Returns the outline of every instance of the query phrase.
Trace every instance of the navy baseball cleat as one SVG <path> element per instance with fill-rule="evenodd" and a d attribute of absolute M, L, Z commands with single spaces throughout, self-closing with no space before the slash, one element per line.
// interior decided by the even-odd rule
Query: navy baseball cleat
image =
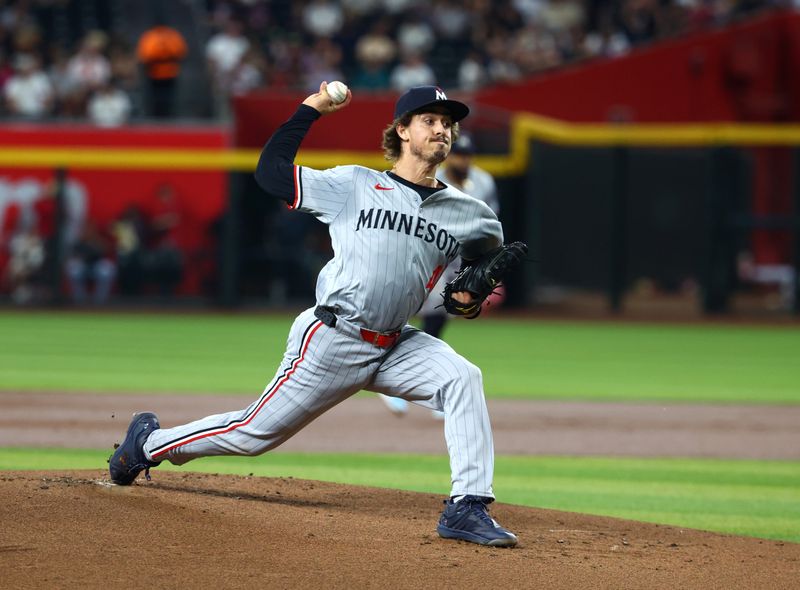
<path fill-rule="evenodd" d="M 109 460 L 109 470 L 112 481 L 119 485 L 130 485 L 142 470 L 146 470 L 146 475 L 149 480 L 149 469 L 160 464 L 160 462 L 153 462 L 146 459 L 143 448 L 144 444 L 151 433 L 161 427 L 156 415 L 149 412 L 135 414 L 129 426 L 124 440 L 117 448 Z"/>
<path fill-rule="evenodd" d="M 475 496 L 466 496 L 454 504 L 451 499 L 445 501 L 446 507 L 440 518 L 437 530 L 440 537 L 446 538 L 459 539 L 483 545 L 502 547 L 514 547 L 517 543 L 517 538 L 514 534 L 500 526 L 496 521 L 489 516 L 487 506 L 494 499 Z"/>

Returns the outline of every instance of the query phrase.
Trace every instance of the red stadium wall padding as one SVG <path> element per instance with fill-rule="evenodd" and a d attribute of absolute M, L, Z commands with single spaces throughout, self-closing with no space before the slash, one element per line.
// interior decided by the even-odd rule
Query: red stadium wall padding
<path fill-rule="evenodd" d="M 177 148 L 220 148 L 228 145 L 230 136 L 227 129 L 216 125 L 202 126 L 153 126 L 119 127 L 110 129 L 79 125 L 33 124 L 6 123 L 0 127 L 0 144 L 7 145 L 56 147 L 69 146 L 96 147 L 120 147 L 124 148 L 151 147 L 164 149 Z"/>
<path fill-rule="evenodd" d="M 363 95 L 357 93 L 349 107 L 333 116 L 324 117 L 315 123 L 303 143 L 303 148 L 326 150 L 381 151 L 381 131 L 392 119 L 396 95 L 387 93 Z M 274 131 L 294 113 L 300 103 L 306 98 L 307 94 L 264 91 L 238 97 L 234 101 L 235 116 L 234 143 L 240 147 L 261 148 Z"/>
<path fill-rule="evenodd" d="M 116 217 L 130 203 L 146 204 L 160 184 L 172 183 L 182 197 L 182 202 L 193 217 L 202 220 L 212 219 L 220 214 L 227 194 L 226 171 L 201 172 L 122 170 L 76 170 L 69 172 L 69 177 L 84 184 L 88 191 L 89 207 L 93 220 L 104 224 Z M 67 147 L 72 146 L 90 147 L 159 148 L 225 148 L 229 143 L 229 132 L 219 127 L 208 128 L 166 129 L 153 127 L 106 130 L 89 127 L 15 125 L 0 128 L 0 144 L 7 146 Z M 0 175 L 7 179 L 35 178 L 43 180 L 52 178 L 52 171 L 17 168 L 0 170 Z"/>

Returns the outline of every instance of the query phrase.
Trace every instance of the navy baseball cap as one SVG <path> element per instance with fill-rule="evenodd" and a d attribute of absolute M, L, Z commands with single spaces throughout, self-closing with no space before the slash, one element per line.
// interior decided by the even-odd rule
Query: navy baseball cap
<path fill-rule="evenodd" d="M 462 132 L 453 144 L 451 148 L 451 153 L 467 155 L 473 155 L 475 152 L 475 145 L 470 135 L 464 132 Z"/>
<path fill-rule="evenodd" d="M 397 119 L 408 113 L 422 111 L 427 107 L 436 106 L 440 106 L 445 108 L 451 116 L 453 122 L 459 121 L 465 118 L 469 113 L 469 108 L 464 104 L 458 101 L 448 99 L 444 92 L 441 88 L 434 86 L 418 86 L 411 88 L 401 95 L 397 101 L 395 107 L 395 113 L 394 118 Z"/>

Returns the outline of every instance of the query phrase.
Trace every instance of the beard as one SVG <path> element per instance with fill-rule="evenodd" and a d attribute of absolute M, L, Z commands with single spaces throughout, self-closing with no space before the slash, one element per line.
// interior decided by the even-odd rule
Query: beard
<path fill-rule="evenodd" d="M 410 153 L 415 157 L 429 164 L 437 165 L 445 160 L 449 152 L 447 146 L 440 144 L 435 144 L 436 148 L 431 152 L 426 152 L 417 145 L 412 144 L 410 147 Z"/>

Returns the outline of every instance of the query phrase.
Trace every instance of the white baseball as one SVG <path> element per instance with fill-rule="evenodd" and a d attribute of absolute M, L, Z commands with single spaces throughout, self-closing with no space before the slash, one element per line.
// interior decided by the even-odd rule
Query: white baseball
<path fill-rule="evenodd" d="M 346 100 L 348 88 L 345 84 L 339 81 L 333 81 L 328 83 L 326 89 L 329 96 L 334 104 L 339 104 Z"/>

